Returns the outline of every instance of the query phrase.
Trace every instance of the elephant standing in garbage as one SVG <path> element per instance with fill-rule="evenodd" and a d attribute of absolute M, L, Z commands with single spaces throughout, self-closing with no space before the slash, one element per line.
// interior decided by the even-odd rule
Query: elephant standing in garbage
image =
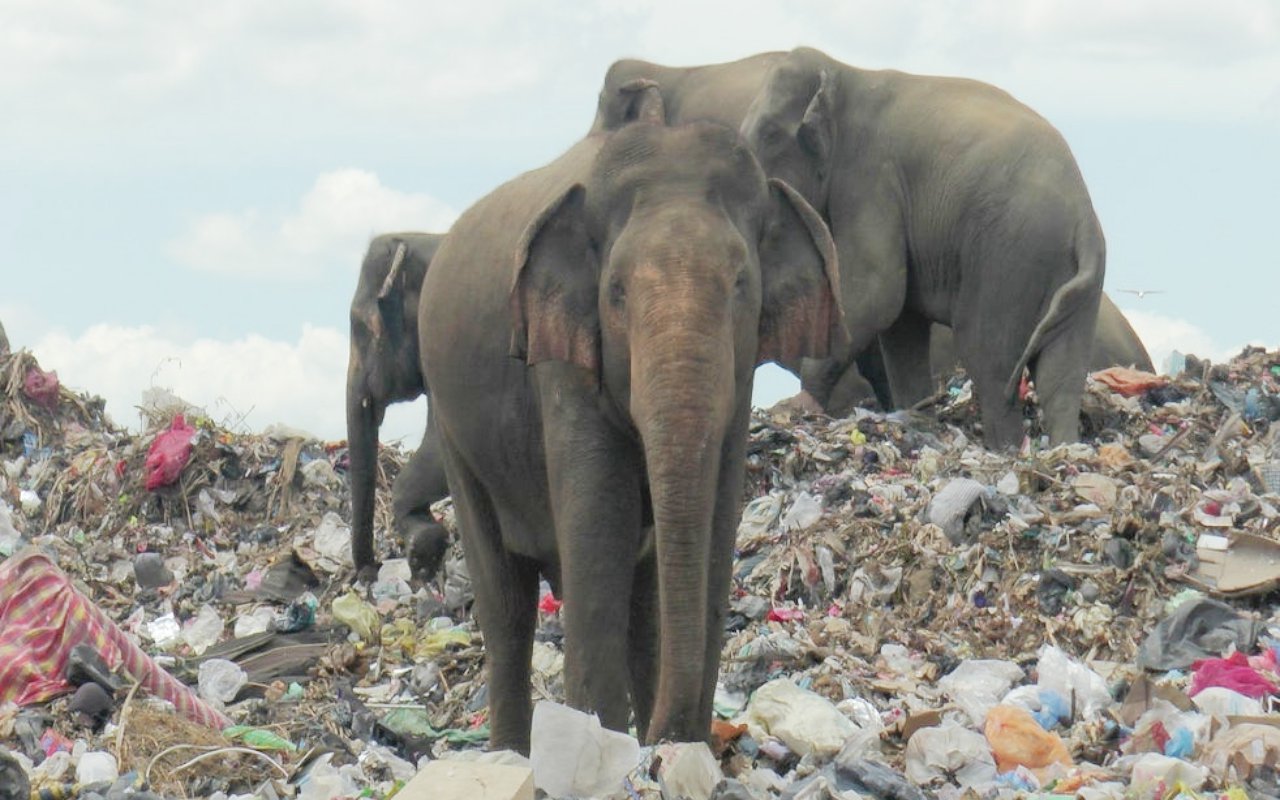
<path fill-rule="evenodd" d="M 363 262 L 350 313 L 350 348 L 346 400 L 352 512 L 352 551 L 358 577 L 367 581 L 375 577 L 378 564 L 373 545 L 373 523 L 379 428 L 390 403 L 411 401 L 426 392 L 419 355 L 417 310 L 424 276 L 443 236 L 429 233 L 397 233 L 377 236 L 371 242 Z M 409 559 L 413 576 L 423 581 L 437 571 L 448 543 L 446 530 L 433 519 L 429 505 L 449 494 L 430 411 L 423 441 L 393 483 L 392 498 L 395 525 Z"/>
<path fill-rule="evenodd" d="M 667 128 L 658 92 L 645 88 L 636 96 L 636 121 L 612 133 L 589 135 L 551 164 L 505 183 L 462 215 L 438 251 L 425 281 L 419 326 L 421 352 L 484 640 L 490 690 L 491 746 L 529 752 L 531 713 L 529 676 L 541 573 L 564 602 L 566 696 L 571 706 L 597 713 L 610 729 L 626 730 L 630 709 L 642 739 L 706 740 L 709 730 L 743 489 L 746 439 L 754 370 L 762 361 L 824 356 L 842 333 L 835 247 L 819 215 L 790 186 L 768 179 L 734 129 L 709 123 Z"/>
<path fill-rule="evenodd" d="M 794 185 L 825 218 L 837 243 L 850 339 L 824 364 L 784 365 L 801 375 L 802 384 L 822 405 L 859 354 L 879 338 L 894 399 L 908 405 L 928 395 L 931 387 L 928 352 L 931 322 L 950 325 L 959 357 L 975 384 L 988 446 L 1014 447 L 1023 435 L 1016 389 L 1026 366 L 1036 381 L 1048 433 L 1055 443 L 1078 439 L 1080 404 L 1105 269 L 1105 243 L 1083 179 L 1064 139 L 1049 123 L 1003 91 L 976 81 L 854 68 L 808 47 L 711 67 L 669 68 L 638 61 L 618 61 L 608 72 L 592 130 L 607 130 L 626 121 L 627 104 L 611 100 L 647 80 L 655 82 L 667 101 L 671 123 L 705 118 L 738 125 L 768 174 Z M 738 118 L 741 102 L 721 103 L 714 88 L 721 83 L 737 98 L 760 75 L 759 61 L 769 65 L 748 108 Z"/>
<path fill-rule="evenodd" d="M 1154 366 L 1143 344 L 1129 322 L 1104 291 L 1100 302 L 1089 368 L 1091 372 L 1115 366 L 1126 366 L 1153 373 Z M 873 346 L 866 351 L 867 358 L 860 358 L 856 370 L 851 370 L 844 375 L 829 396 L 825 410 L 833 416 L 846 416 L 856 406 L 875 398 L 883 409 L 901 406 L 892 401 L 890 390 L 885 378 L 885 367 L 878 347 Z M 929 354 L 933 386 L 937 388 L 953 375 L 959 363 L 955 350 L 952 332 L 947 326 L 934 323 L 931 330 Z"/>

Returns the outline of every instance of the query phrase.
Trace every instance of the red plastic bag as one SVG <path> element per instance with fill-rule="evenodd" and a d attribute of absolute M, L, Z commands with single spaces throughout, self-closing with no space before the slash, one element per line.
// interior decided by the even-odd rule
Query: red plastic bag
<path fill-rule="evenodd" d="M 147 490 L 152 490 L 175 483 L 189 460 L 192 452 L 192 441 L 196 433 L 195 428 L 188 425 L 183 415 L 179 414 L 175 416 L 169 429 L 158 435 L 149 448 L 145 463 L 146 478 L 145 485 Z"/>
<path fill-rule="evenodd" d="M 1225 687 L 1248 697 L 1259 699 L 1278 692 L 1278 688 L 1250 665 L 1248 659 L 1244 654 L 1237 651 L 1226 658 L 1198 660 L 1192 664 L 1193 674 L 1191 686 L 1186 693 L 1191 698 L 1208 687 Z"/>
<path fill-rule="evenodd" d="M 52 409 L 58 404 L 60 383 L 56 371 L 45 372 L 36 366 L 31 366 L 27 371 L 24 381 L 24 394 L 34 402 L 44 407 Z"/>

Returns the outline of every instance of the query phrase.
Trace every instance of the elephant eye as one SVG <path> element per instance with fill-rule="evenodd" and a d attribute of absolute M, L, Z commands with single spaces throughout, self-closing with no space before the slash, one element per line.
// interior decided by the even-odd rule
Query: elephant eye
<path fill-rule="evenodd" d="M 625 304 L 626 292 L 625 288 L 622 282 L 618 280 L 614 280 L 609 283 L 608 297 L 610 305 L 616 308 L 620 308 Z"/>

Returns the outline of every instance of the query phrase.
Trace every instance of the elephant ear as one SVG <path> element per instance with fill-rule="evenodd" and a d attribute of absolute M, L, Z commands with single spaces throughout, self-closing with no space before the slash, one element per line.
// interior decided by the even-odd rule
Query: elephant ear
<path fill-rule="evenodd" d="M 380 333 L 392 348 L 401 346 L 405 327 L 404 312 L 404 297 L 405 285 L 404 266 L 407 250 L 406 242 L 400 241 L 394 252 L 391 265 L 376 297 L 376 301 L 381 329 Z"/>
<path fill-rule="evenodd" d="M 796 190 L 780 179 L 770 178 L 770 208 L 760 246 L 762 298 L 758 363 L 769 361 L 795 366 L 801 357 L 824 358 L 847 337 L 840 300 L 839 270 L 834 242 L 823 219 Z"/>
<path fill-rule="evenodd" d="M 807 107 L 797 132 L 797 136 L 801 146 L 822 165 L 829 163 L 835 137 L 834 86 L 830 71 L 824 69 L 819 72 L 818 86 Z"/>
<path fill-rule="evenodd" d="M 598 273 L 594 249 L 586 232 L 584 220 L 585 191 L 582 185 L 576 184 L 540 212 L 521 235 L 515 256 L 515 274 L 510 302 L 514 325 L 509 353 L 531 365 L 548 360 L 567 361 L 595 372 L 599 366 L 600 341 L 598 307 Z"/>

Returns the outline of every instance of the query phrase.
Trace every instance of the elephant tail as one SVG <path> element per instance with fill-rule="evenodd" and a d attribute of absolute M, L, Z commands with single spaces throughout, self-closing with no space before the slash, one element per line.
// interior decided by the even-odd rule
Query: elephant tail
<path fill-rule="evenodd" d="M 1095 217 L 1091 214 L 1079 222 L 1075 231 L 1073 253 L 1076 259 L 1077 273 L 1056 290 L 1050 301 L 1047 311 L 1036 326 L 1010 376 L 1005 391 L 1005 398 L 1015 398 L 1024 372 L 1036 355 L 1071 322 L 1092 296 L 1100 295 L 1105 269 L 1105 242 Z"/>

